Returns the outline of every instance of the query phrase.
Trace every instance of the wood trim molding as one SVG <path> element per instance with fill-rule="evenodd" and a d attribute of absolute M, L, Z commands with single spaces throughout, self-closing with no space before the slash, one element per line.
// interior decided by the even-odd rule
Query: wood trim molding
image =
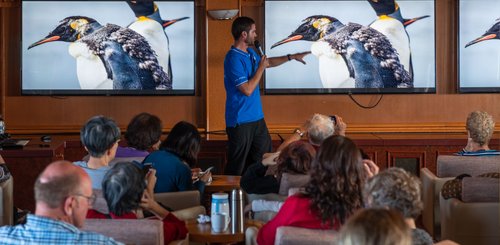
<path fill-rule="evenodd" d="M 466 132 L 465 125 L 464 123 L 413 123 L 411 124 L 348 124 L 347 133 L 462 133 Z M 284 133 L 286 134 L 291 132 L 300 125 L 269 125 L 268 128 L 271 133 Z M 496 131 L 500 131 L 500 126 L 496 127 Z"/>

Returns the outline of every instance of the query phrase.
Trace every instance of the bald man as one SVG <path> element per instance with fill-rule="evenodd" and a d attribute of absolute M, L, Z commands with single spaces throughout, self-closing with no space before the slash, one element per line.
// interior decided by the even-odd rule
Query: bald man
<path fill-rule="evenodd" d="M 35 215 L 28 214 L 26 225 L 8 226 L 0 227 L 0 244 L 116 244 L 121 244 L 112 239 L 96 233 L 86 232 L 79 230 L 84 224 L 87 211 L 95 200 L 95 196 L 92 194 L 91 181 L 89 176 L 82 168 L 78 167 L 67 161 L 57 161 L 49 165 L 40 175 L 36 181 L 34 189 L 35 193 L 36 208 Z"/>

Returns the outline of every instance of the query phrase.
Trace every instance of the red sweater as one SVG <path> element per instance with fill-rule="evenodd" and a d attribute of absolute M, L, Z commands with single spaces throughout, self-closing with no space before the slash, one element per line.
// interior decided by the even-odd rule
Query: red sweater
<path fill-rule="evenodd" d="M 274 245 L 277 228 L 283 226 L 290 226 L 314 229 L 330 229 L 339 230 L 339 222 L 334 222 L 333 228 L 331 225 L 322 223 L 321 219 L 317 213 L 317 212 L 310 211 L 310 199 L 299 194 L 290 197 L 287 199 L 280 210 L 274 218 L 263 226 L 259 231 L 257 239 L 257 243 L 260 245 Z"/>
<path fill-rule="evenodd" d="M 185 239 L 188 231 L 185 225 L 185 222 L 180 220 L 171 213 L 169 213 L 163 220 L 163 229 L 165 245 L 169 244 L 172 241 L 176 240 Z M 108 216 L 93 209 L 89 209 L 86 217 L 92 219 L 108 219 Z M 136 213 L 126 213 L 120 216 L 110 213 L 111 219 L 137 219 Z"/>

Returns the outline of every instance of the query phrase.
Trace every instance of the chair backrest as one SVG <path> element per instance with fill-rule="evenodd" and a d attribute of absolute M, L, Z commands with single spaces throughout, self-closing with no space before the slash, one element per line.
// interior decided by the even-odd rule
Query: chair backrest
<path fill-rule="evenodd" d="M 87 219 L 83 228 L 86 231 L 90 231 L 102 234 L 106 236 L 111 237 L 117 241 L 127 244 L 134 244 L 138 245 L 143 244 L 151 244 L 164 245 L 163 222 L 159 220 L 139 219 L 136 220 L 132 219 Z"/>
<path fill-rule="evenodd" d="M 13 177 L 11 176 L 10 178 L 0 184 L 0 226 L 7 225 L 13 225 L 14 221 L 14 215 L 13 210 L 14 212 L 13 203 Z"/>
<path fill-rule="evenodd" d="M 334 242 L 337 232 L 333 230 L 308 229 L 304 228 L 293 227 L 287 226 L 283 226 L 278 228 L 275 240 L 275 245 L 300 245 L 304 244 L 315 245 L 324 245 L 335 244 Z"/>
<path fill-rule="evenodd" d="M 174 210 L 179 210 L 194 207 L 200 205 L 200 192 L 196 190 L 191 191 L 170 192 L 164 193 L 155 193 L 154 197 L 156 201 Z"/>
<path fill-rule="evenodd" d="M 310 176 L 308 175 L 283 173 L 281 179 L 280 183 L 279 194 L 287 196 L 289 193 L 289 189 L 292 188 L 299 188 L 304 186 L 309 182 Z"/>
<path fill-rule="evenodd" d="M 437 176 L 441 178 L 446 177 L 455 177 L 461 174 L 468 174 L 472 176 L 476 176 L 480 174 L 491 172 L 500 172 L 500 156 L 465 156 L 443 155 L 439 155 L 437 159 Z"/>

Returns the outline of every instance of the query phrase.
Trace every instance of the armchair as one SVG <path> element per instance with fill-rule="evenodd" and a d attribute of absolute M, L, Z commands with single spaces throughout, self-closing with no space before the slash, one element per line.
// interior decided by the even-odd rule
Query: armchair
<path fill-rule="evenodd" d="M 462 200 L 451 198 L 446 200 L 441 195 L 440 199 L 441 219 L 441 239 L 449 239 L 463 245 L 472 244 L 477 245 L 496 244 L 500 244 L 500 198 L 499 200 L 500 183 L 499 179 L 495 179 L 478 177 L 467 177 L 462 179 Z"/>
<path fill-rule="evenodd" d="M 440 194 L 443 184 L 448 180 L 452 179 L 461 174 L 467 174 L 474 176 L 489 172 L 500 172 L 500 156 L 464 156 L 440 155 L 437 159 L 437 174 L 432 173 L 429 169 L 425 168 L 421 170 L 420 176 L 422 183 L 422 200 L 424 204 L 424 208 L 422 212 L 422 219 L 424 227 L 429 233 L 429 234 L 435 238 L 441 234 Z"/>
<path fill-rule="evenodd" d="M 13 196 L 13 178 L 11 175 L 11 177 L 2 183 L 0 185 L 0 226 L 7 225 L 13 225 L 14 221 L 14 217 Z"/>

